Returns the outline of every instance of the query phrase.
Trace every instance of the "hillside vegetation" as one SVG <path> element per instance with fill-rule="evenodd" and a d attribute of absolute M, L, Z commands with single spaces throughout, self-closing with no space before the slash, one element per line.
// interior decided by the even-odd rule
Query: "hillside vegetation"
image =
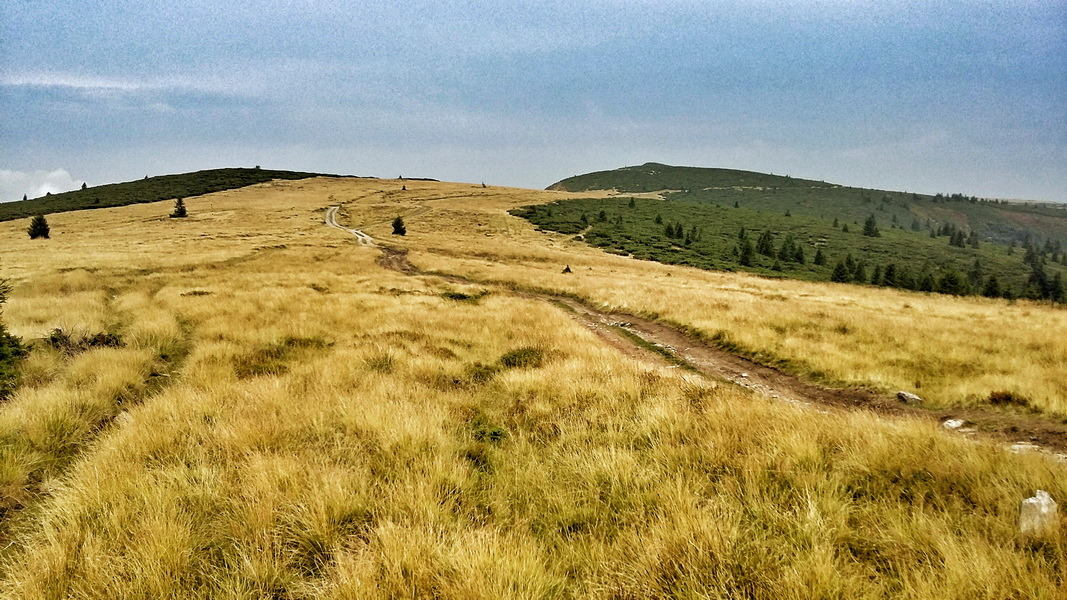
<path fill-rule="evenodd" d="M 20 201 L 0 203 L 0 222 L 37 215 L 88 209 L 104 208 L 185 198 L 267 182 L 274 180 L 296 180 L 319 176 L 322 174 L 255 168 L 223 168 L 171 175 L 148 177 L 142 180 L 97 186 Z"/>
<path fill-rule="evenodd" d="M 976 232 L 981 239 L 1007 245 L 1013 242 L 1021 246 L 1028 241 L 1036 245 L 1049 241 L 1067 244 L 1067 205 L 1013 203 L 980 198 L 953 190 L 934 195 L 849 187 L 824 182 L 738 170 L 672 166 L 654 163 L 592 173 L 565 179 L 552 185 L 548 189 L 567 191 L 614 190 L 621 193 L 668 192 L 668 198 L 702 201 L 728 205 L 737 202 L 745 208 L 782 214 L 788 209 L 795 215 L 804 215 L 831 221 L 836 218 L 843 223 L 861 223 L 873 213 L 884 228 L 892 223 L 908 229 L 916 220 L 923 231 L 936 230 L 949 223 L 959 229 Z"/>
<path fill-rule="evenodd" d="M 571 194 L 422 182 L 319 178 L 230 191 L 188 200 L 189 217 L 170 220 L 171 202 L 54 215 L 52 240 L 29 240 L 20 223 L 0 224 L 0 276 L 13 282 L 4 322 L 33 347 L 20 368 L 21 386 L 0 409 L 0 584 L 6 597 L 543 598 L 1058 598 L 1067 583 L 1067 540 L 1019 538 L 1015 522 L 1019 501 L 1040 488 L 1067 499 L 1066 466 L 1045 456 L 957 438 L 936 423 L 783 403 L 658 362 L 618 352 L 561 308 L 522 291 L 547 290 L 685 325 L 841 381 L 908 387 L 917 379 L 932 404 L 982 404 L 991 389 L 1013 389 L 1042 411 L 1067 417 L 1065 312 L 1041 304 L 763 278 L 635 261 L 537 230 L 506 211 L 576 197 Z M 403 248 L 421 272 L 406 274 L 379 265 L 380 251 L 322 223 L 326 207 L 340 205 L 342 224 Z M 403 215 L 407 235 L 391 237 L 391 221 Z"/>
<path fill-rule="evenodd" d="M 819 182 L 749 172 L 649 164 L 570 178 L 551 187 L 576 191 L 608 189 L 621 193 L 660 193 L 654 197 L 622 197 L 578 199 L 512 211 L 546 230 L 579 235 L 579 239 L 606 250 L 644 259 L 718 270 L 744 270 L 767 275 L 822 281 L 853 282 L 915 290 L 1014 298 L 1020 296 L 1064 302 L 1067 298 L 1064 281 L 1067 275 L 1067 210 L 994 203 L 973 198 L 929 196 L 847 188 Z"/>

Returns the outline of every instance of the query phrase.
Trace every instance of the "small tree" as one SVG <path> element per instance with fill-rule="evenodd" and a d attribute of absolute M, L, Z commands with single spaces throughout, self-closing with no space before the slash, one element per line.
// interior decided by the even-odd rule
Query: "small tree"
<path fill-rule="evenodd" d="M 48 239 L 50 236 L 50 228 L 44 215 L 38 215 L 32 218 L 30 225 L 27 231 L 31 239 L 43 238 Z"/>
<path fill-rule="evenodd" d="M 169 216 L 172 218 L 184 218 L 188 216 L 187 209 L 182 198 L 178 198 L 175 203 L 175 207 L 173 212 Z"/>
<path fill-rule="evenodd" d="M 392 231 L 393 235 L 406 235 L 406 227 L 403 220 L 401 216 L 397 216 L 392 223 Z"/>
<path fill-rule="evenodd" d="M 85 190 L 87 189 L 87 185 L 84 181 L 81 187 L 81 190 Z"/>
<path fill-rule="evenodd" d="M 877 226 L 876 220 L 873 214 L 866 219 L 863 230 L 863 235 L 871 237 L 879 237 L 880 233 Z"/>

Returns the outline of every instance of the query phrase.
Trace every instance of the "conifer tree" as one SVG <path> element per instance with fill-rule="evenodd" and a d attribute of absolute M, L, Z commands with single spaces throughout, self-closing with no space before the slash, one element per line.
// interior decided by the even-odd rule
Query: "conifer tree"
<path fill-rule="evenodd" d="M 876 220 L 873 214 L 867 218 L 865 222 L 863 231 L 863 235 L 871 237 L 879 237 L 880 233 L 877 226 Z"/>
<path fill-rule="evenodd" d="M 27 231 L 31 239 L 43 238 L 48 239 L 50 236 L 50 228 L 44 215 L 37 215 L 31 219 L 30 225 Z"/>
<path fill-rule="evenodd" d="M 173 212 L 169 216 L 172 218 L 184 218 L 188 216 L 187 209 L 182 198 L 178 198 L 175 203 L 175 207 Z"/>
<path fill-rule="evenodd" d="M 398 216 L 392 221 L 392 235 L 399 235 L 403 236 L 406 235 L 406 227 L 402 217 Z"/>

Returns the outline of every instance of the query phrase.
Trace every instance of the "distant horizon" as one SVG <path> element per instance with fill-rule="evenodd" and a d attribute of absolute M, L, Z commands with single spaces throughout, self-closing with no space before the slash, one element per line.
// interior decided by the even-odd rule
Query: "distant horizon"
<path fill-rule="evenodd" d="M 0 200 L 19 200 L 23 194 L 134 179 L 152 173 L 191 171 L 219 165 L 282 165 L 292 169 L 395 177 L 402 174 L 536 189 L 567 176 L 653 161 L 781 173 L 874 188 L 1067 203 L 1067 0 L 916 2 L 908 0 L 722 0 L 711 4 L 689 0 L 540 0 L 503 4 L 486 0 L 384 2 L 207 0 L 126 2 L 103 0 L 94 3 L 0 2 Z"/>
<path fill-rule="evenodd" d="M 393 180 L 402 176 L 406 179 L 434 179 L 445 182 L 479 184 L 526 189 L 542 190 L 568 178 L 600 171 L 610 171 L 652 164 L 662 164 L 667 166 L 732 170 L 766 174 L 821 182 L 853 188 L 928 195 L 944 194 L 948 195 L 958 193 L 987 200 L 1016 204 L 1055 205 L 1067 205 L 1067 199 L 1011 198 L 982 196 L 965 190 L 950 190 L 928 191 L 916 189 L 900 189 L 818 178 L 804 174 L 757 170 L 746 168 L 711 165 L 674 164 L 653 160 L 604 169 L 596 169 L 561 177 L 542 186 L 516 185 L 500 182 L 496 182 L 455 179 L 427 174 L 412 173 L 406 176 L 402 174 L 394 176 L 357 173 L 335 173 L 313 168 L 288 168 L 269 165 L 232 165 L 197 168 L 187 170 L 158 173 L 147 173 L 143 176 L 99 183 L 76 180 L 63 170 L 62 176 L 69 180 L 68 185 L 51 187 L 37 195 L 23 192 L 29 200 L 45 197 L 48 193 L 55 194 L 77 191 L 84 182 L 89 187 L 126 183 L 149 177 L 177 175 L 199 171 L 235 168 L 251 169 L 259 167 L 268 170 L 315 173 L 327 176 L 358 177 Z M 22 194 L 16 197 L 0 198 L 0 203 L 23 201 Z M 0 170 L 0 182 L 4 179 L 7 170 Z M 41 171 L 48 175 L 57 173 Z"/>

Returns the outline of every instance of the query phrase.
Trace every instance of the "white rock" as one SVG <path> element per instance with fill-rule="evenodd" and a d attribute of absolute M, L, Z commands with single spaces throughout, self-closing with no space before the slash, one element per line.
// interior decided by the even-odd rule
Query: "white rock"
<path fill-rule="evenodd" d="M 897 396 L 898 399 L 906 404 L 919 404 L 922 402 L 922 398 L 914 394 L 904 391 L 898 391 Z"/>
<path fill-rule="evenodd" d="M 948 429 L 958 429 L 964 425 L 965 421 L 961 419 L 949 419 L 943 422 L 943 426 Z"/>
<path fill-rule="evenodd" d="M 1046 491 L 1038 489 L 1034 497 L 1024 499 L 1021 503 L 1018 523 L 1020 532 L 1024 535 L 1041 536 L 1054 533 L 1058 526 L 1058 508 L 1057 504 Z"/>

